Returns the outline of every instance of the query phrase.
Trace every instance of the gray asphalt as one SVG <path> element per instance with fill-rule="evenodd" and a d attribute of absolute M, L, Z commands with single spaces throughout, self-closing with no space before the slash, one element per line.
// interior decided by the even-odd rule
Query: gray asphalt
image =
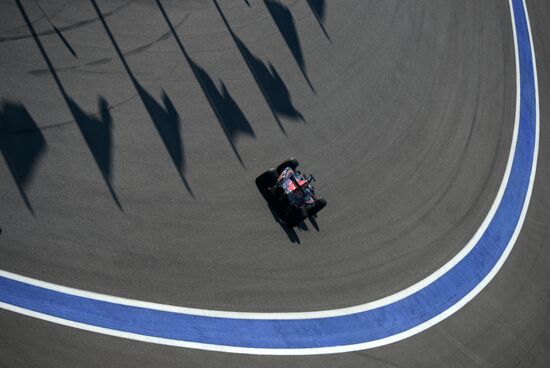
<path fill-rule="evenodd" d="M 334 1 L 316 9 L 301 1 L 283 1 L 289 14 L 259 1 L 221 1 L 219 11 L 211 1 L 161 1 L 175 34 L 155 1 L 97 1 L 103 22 L 91 1 L 39 1 L 46 17 L 32 0 L 0 2 L 1 129 L 0 136 L 0 269 L 77 288 L 155 302 L 202 308 L 245 311 L 306 311 L 349 306 L 390 295 L 424 278 L 453 257 L 477 230 L 493 201 L 501 181 L 510 147 L 515 109 L 515 64 L 510 16 L 507 1 Z M 527 1 L 537 56 L 541 104 L 541 136 L 537 177 L 526 222 L 508 261 L 488 287 L 463 309 L 433 328 L 401 342 L 361 352 L 311 357 L 266 357 L 216 353 L 158 346 L 89 333 L 0 310 L 0 367 L 106 366 L 335 367 L 547 367 L 550 363 L 550 243 L 549 136 L 545 130 L 549 93 L 550 32 L 546 21 L 550 13 L 547 0 Z M 317 189 L 330 203 L 317 219 L 292 232 L 277 224 L 255 187 L 254 177 L 291 155 L 300 159 L 302 169 L 317 177 Z"/>

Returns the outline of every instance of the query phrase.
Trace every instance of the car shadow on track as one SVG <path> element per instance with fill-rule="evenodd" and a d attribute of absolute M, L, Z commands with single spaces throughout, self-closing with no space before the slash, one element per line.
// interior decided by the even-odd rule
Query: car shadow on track
<path fill-rule="evenodd" d="M 288 226 L 283 222 L 280 220 L 276 210 L 273 205 L 272 205 L 268 202 L 267 204 L 275 222 L 279 224 L 286 234 L 289 240 L 293 243 L 300 244 L 301 242 L 297 232 L 292 228 Z M 301 224 L 297 225 L 300 226 Z"/>
<path fill-rule="evenodd" d="M 272 215 L 275 222 L 279 224 L 286 234 L 291 243 L 300 244 L 302 243 L 298 234 L 304 231 L 309 232 L 310 230 L 308 226 L 305 221 L 300 222 L 295 228 L 289 226 L 284 223 L 280 218 L 278 214 L 274 204 L 270 202 L 269 198 L 266 197 L 262 192 L 259 187 L 258 190 L 262 196 L 266 201 L 266 203 Z M 319 226 L 315 218 L 317 216 L 309 216 L 308 219 L 311 224 L 318 233 L 320 230 Z"/>
<path fill-rule="evenodd" d="M 271 205 L 267 204 L 275 220 L 281 227 L 285 232 L 290 242 L 297 244 L 301 244 L 301 241 L 299 235 L 300 232 L 309 232 L 310 228 L 304 220 L 294 228 L 290 227 L 280 220 L 275 209 Z M 308 219 L 314 229 L 318 232 L 321 231 L 318 224 L 314 217 L 310 216 Z"/>

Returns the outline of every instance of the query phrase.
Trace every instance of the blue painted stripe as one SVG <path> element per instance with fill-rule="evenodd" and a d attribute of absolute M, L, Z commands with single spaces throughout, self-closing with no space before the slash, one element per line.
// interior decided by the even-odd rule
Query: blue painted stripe
<path fill-rule="evenodd" d="M 509 179 L 500 204 L 492 220 L 478 242 L 466 256 L 446 273 L 422 289 L 398 301 L 367 311 L 334 317 L 299 319 L 251 319 L 208 317 L 163 311 L 119 304 L 72 295 L 29 284 L 0 276 L 0 302 L 66 320 L 104 328 L 147 336 L 190 342 L 237 347 L 275 349 L 291 349 L 329 347 L 359 344 L 387 338 L 414 328 L 443 313 L 463 299 L 481 283 L 503 256 L 517 226 L 529 191 L 531 173 L 534 169 L 536 140 L 536 96 L 534 68 L 526 13 L 521 0 L 511 0 L 513 16 L 515 20 L 520 74 L 520 105 L 518 135 Z"/>

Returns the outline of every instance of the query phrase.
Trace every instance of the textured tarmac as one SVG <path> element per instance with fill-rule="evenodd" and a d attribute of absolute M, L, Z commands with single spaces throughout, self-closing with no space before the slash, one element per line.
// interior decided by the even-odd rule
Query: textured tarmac
<path fill-rule="evenodd" d="M 253 1 L 173 1 L 47 1 L 12 0 L 0 2 L 0 204 L 0 269 L 76 288 L 161 303 L 209 309 L 264 312 L 305 311 L 351 306 L 390 295 L 424 278 L 453 257 L 478 229 L 497 193 L 509 153 L 515 110 L 515 60 L 510 15 L 507 1 L 287 1 L 280 3 Z M 106 366 L 311 367 L 547 367 L 550 363 L 550 238 L 549 139 L 545 126 L 549 112 L 550 6 L 546 0 L 527 1 L 536 52 L 540 88 L 541 130 L 537 176 L 527 217 L 515 247 L 498 275 L 476 298 L 453 316 L 423 333 L 389 346 L 353 353 L 305 357 L 244 356 L 158 346 L 80 331 L 0 310 L 0 367 Z M 255 187 L 254 177 L 289 156 L 298 157 L 303 170 L 317 177 L 317 189 L 330 203 L 317 219 L 293 231 L 278 225 Z"/>

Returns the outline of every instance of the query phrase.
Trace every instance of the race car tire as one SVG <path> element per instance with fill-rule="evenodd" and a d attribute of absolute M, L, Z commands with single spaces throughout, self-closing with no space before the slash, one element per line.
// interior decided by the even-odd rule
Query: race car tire
<path fill-rule="evenodd" d="M 312 216 L 316 214 L 324 208 L 327 204 L 327 203 L 326 199 L 322 198 L 319 198 L 315 200 L 315 204 L 310 208 L 309 208 L 307 212 L 309 216 Z"/>
<path fill-rule="evenodd" d="M 272 187 L 277 183 L 277 179 L 278 175 L 275 169 L 271 168 L 259 176 L 257 177 L 255 181 L 258 188 L 261 192 L 263 192 L 268 189 L 266 188 Z"/>
<path fill-rule="evenodd" d="M 277 174 L 279 174 L 280 175 L 283 170 L 288 167 L 295 171 L 299 164 L 297 160 L 294 158 L 290 158 L 281 163 L 278 167 L 277 165 Z"/>

